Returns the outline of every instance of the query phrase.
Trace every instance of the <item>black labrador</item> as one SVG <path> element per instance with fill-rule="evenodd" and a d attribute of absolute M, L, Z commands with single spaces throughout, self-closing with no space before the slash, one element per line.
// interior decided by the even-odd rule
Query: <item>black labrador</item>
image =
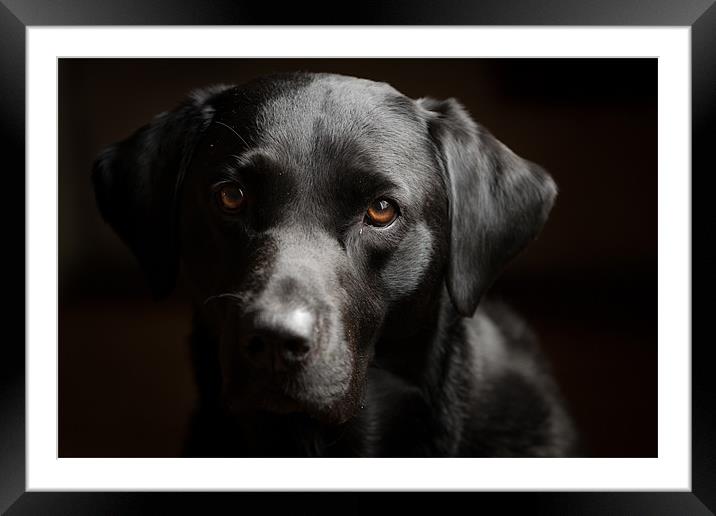
<path fill-rule="evenodd" d="M 479 301 L 506 263 L 539 233 L 552 207 L 557 188 L 547 172 L 513 153 L 470 117 L 457 100 L 409 99 L 387 84 L 332 74 L 294 73 L 262 77 L 241 86 L 221 86 L 195 92 L 173 111 L 161 114 L 127 139 L 106 149 L 95 162 L 93 181 L 101 214 L 135 254 L 154 292 L 161 297 L 172 289 L 180 269 L 193 298 L 195 313 L 191 342 L 200 400 L 191 425 L 186 454 L 193 456 L 563 456 L 572 454 L 576 436 L 556 386 L 527 326 L 505 307 Z"/>

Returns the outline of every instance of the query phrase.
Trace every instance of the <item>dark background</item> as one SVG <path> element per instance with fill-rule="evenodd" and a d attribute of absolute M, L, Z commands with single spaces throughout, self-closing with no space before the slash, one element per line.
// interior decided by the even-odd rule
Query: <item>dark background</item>
<path fill-rule="evenodd" d="M 184 59 L 61 59 L 59 73 L 59 456 L 178 456 L 187 418 L 195 397 L 186 341 L 191 314 L 181 287 L 168 301 L 153 303 L 131 255 L 97 214 L 89 180 L 91 163 L 102 146 L 123 138 L 159 112 L 173 108 L 191 89 L 215 83 L 239 83 L 265 73 L 298 69 L 344 73 L 388 82 L 409 96 L 457 97 L 479 121 L 517 153 L 546 167 L 561 189 L 551 217 L 539 239 L 512 263 L 490 293 L 508 301 L 537 329 L 591 456 L 657 456 L 657 60 L 624 59 L 341 59 L 188 60 Z"/>

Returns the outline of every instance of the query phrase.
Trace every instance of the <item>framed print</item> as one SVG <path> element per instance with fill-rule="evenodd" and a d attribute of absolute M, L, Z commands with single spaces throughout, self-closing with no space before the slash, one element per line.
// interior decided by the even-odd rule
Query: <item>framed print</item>
<path fill-rule="evenodd" d="M 10 342 L 3 391 L 3 506 L 12 514 L 47 512 L 135 512 L 155 503 L 199 510 L 256 491 L 333 491 L 357 508 L 371 506 L 375 491 L 416 492 L 461 492 L 501 507 L 529 506 L 538 512 L 632 511 L 660 514 L 713 511 L 712 388 L 706 345 L 693 337 L 691 277 L 708 264 L 694 259 L 692 202 L 709 190 L 698 186 L 714 134 L 715 8 L 707 2 L 646 12 L 628 4 L 595 12 L 548 3 L 544 9 L 460 8 L 449 3 L 438 13 L 421 4 L 395 10 L 362 11 L 354 20 L 323 19 L 303 27 L 249 5 L 216 3 L 197 17 L 197 5 L 131 15 L 108 2 L 106 11 L 8 4 L 3 10 L 4 130 L 9 147 L 6 163 L 24 179 L 25 342 Z M 452 344 L 428 345 L 456 331 L 440 317 L 461 321 L 459 340 L 472 349 L 459 356 Z M 312 507 L 307 492 L 273 498 L 278 507 Z M 487 180 L 460 182 L 474 166 Z M 379 346 L 385 339 L 406 344 L 394 353 Z M 526 345 L 536 333 L 541 355 Z M 223 491 L 191 496 L 176 491 Z"/>

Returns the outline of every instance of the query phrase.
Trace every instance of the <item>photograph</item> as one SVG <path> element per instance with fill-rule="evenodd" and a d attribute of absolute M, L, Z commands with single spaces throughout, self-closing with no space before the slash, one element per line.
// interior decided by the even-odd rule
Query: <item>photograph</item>
<path fill-rule="evenodd" d="M 58 58 L 58 106 L 58 458 L 165 457 L 535 457 L 658 458 L 657 382 L 658 318 L 658 58 L 88 58 Z"/>

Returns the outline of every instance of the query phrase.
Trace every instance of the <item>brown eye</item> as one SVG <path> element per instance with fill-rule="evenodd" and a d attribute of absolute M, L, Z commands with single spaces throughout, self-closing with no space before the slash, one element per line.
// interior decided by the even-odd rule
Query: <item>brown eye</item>
<path fill-rule="evenodd" d="M 385 199 L 378 199 L 369 206 L 366 213 L 366 222 L 371 225 L 379 227 L 384 227 L 389 225 L 398 217 L 398 208 L 392 201 Z"/>
<path fill-rule="evenodd" d="M 240 187 L 234 184 L 224 184 L 217 192 L 217 199 L 220 207 L 227 212 L 236 212 L 241 209 L 245 199 L 245 196 Z"/>

